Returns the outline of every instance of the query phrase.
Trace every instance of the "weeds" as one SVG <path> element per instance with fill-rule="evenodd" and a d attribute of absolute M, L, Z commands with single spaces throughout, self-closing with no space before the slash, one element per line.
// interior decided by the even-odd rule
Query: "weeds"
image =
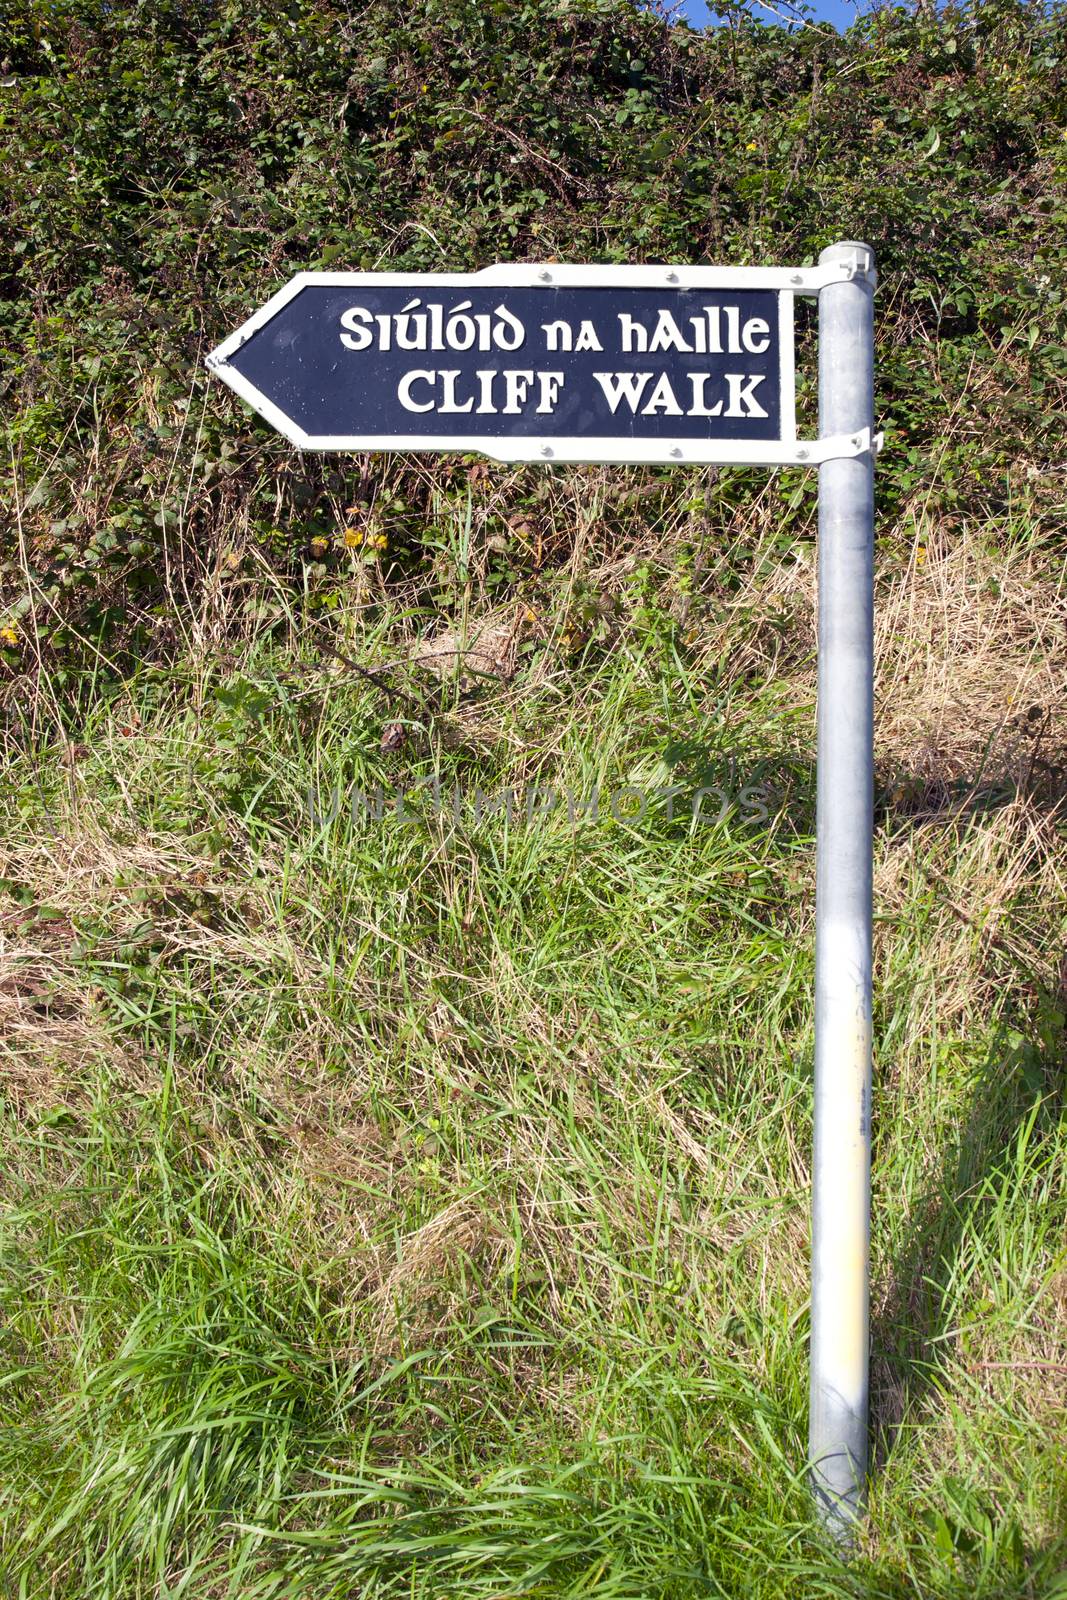
<path fill-rule="evenodd" d="M 1065 1143 L 1064 594 L 1058 539 L 1062 421 L 1062 6 L 878 12 L 844 36 L 733 24 L 700 37 L 626 4 L 369 4 L 357 20 L 338 8 L 72 4 L 5 12 L 2 302 L 8 537 L 0 553 L 0 1047 L 3 1161 L 0 1553 L 5 1591 L 24 1600 L 182 1596 L 275 1600 L 868 1596 L 1048 1600 L 1067 1595 Z M 807 260 L 839 235 L 868 238 L 880 255 L 879 468 L 873 1407 L 876 1451 L 868 1522 L 850 1562 L 818 1542 L 805 1485 L 814 821 L 815 477 L 804 472 L 505 469 L 474 460 L 298 459 L 207 384 L 200 354 L 296 267 L 470 268 L 496 258 Z M 717 788 L 716 810 L 592 808 L 592 794 Z M 581 806 L 426 805 L 442 796 L 552 788 Z M 409 803 L 409 821 L 350 801 L 382 790 Z"/>
<path fill-rule="evenodd" d="M 1039 640 L 1059 604 L 1057 582 L 1034 555 L 986 555 L 881 578 L 882 764 L 907 770 L 923 717 L 935 719 L 944 765 L 966 783 L 884 795 L 878 842 L 875 1417 L 879 1460 L 865 1550 L 848 1567 L 813 1543 L 804 1486 L 812 897 L 813 663 L 766 620 L 777 607 L 810 620 L 814 571 L 781 551 L 770 523 L 744 562 L 705 546 L 701 573 L 683 585 L 690 522 L 680 518 L 625 550 L 582 542 L 537 604 L 534 646 L 506 673 L 476 663 L 497 605 L 470 543 L 467 618 L 448 674 L 421 660 L 405 609 L 359 598 L 334 619 L 347 661 L 317 649 L 313 633 L 250 630 L 223 655 L 194 650 L 173 674 L 149 669 L 57 716 L 46 700 L 8 765 L 2 974 L 7 1126 L 5 1519 L 9 1578 L 23 1594 L 411 1595 L 1048 1594 L 1062 1565 L 1063 1151 L 1063 884 L 1057 799 L 980 729 L 1000 730 L 998 683 L 1054 700 L 1053 667 Z M 531 819 L 428 808 L 414 820 L 308 813 L 308 791 L 419 783 L 633 785 L 678 775 L 728 780 L 773 772 L 776 802 L 756 827 L 737 809 L 716 822 L 549 810 Z M 974 628 L 968 675 L 942 675 L 947 617 Z M 564 640 L 577 594 L 599 596 L 585 643 Z M 383 749 L 382 730 L 400 716 L 410 737 Z M 264 572 L 263 604 L 286 603 Z M 970 622 L 975 587 L 992 609 Z M 954 717 L 945 695 L 973 696 Z"/>

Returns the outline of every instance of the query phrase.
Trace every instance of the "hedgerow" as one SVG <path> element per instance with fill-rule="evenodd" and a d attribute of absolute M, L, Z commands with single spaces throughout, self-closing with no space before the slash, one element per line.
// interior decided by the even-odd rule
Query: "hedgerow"
<path fill-rule="evenodd" d="M 996 539 L 1047 527 L 1062 499 L 1067 168 L 1064 5 L 993 0 L 931 14 L 889 6 L 839 36 L 824 27 L 764 28 L 739 8 L 721 29 L 700 33 L 624 0 L 375 0 L 358 11 L 337 0 L 112 0 L 8 0 L 0 9 L 6 56 L 0 93 L 0 356 L 9 530 L 0 546 L 0 647 L 8 679 L 41 661 L 114 667 L 167 649 L 182 628 L 181 610 L 220 562 L 269 561 L 303 604 L 325 572 L 348 505 L 388 505 L 393 532 L 389 571 L 404 579 L 421 568 L 431 491 L 469 488 L 469 465 L 299 456 L 208 378 L 202 355 L 300 267 L 467 271 L 497 260 L 809 263 L 834 238 L 865 238 L 880 259 L 878 416 L 887 433 L 878 487 L 884 528 L 914 505 L 940 514 L 948 533 L 960 518 L 982 517 Z M 699 487 L 711 526 L 735 515 L 765 486 L 764 474 L 705 471 Z M 785 472 L 773 484 L 788 537 L 811 537 L 815 475 Z M 504 527 L 494 576 L 505 587 L 522 578 Z M 663 495 L 694 492 L 692 473 L 650 474 Z M 534 490 L 521 473 L 512 492 L 517 513 Z"/>

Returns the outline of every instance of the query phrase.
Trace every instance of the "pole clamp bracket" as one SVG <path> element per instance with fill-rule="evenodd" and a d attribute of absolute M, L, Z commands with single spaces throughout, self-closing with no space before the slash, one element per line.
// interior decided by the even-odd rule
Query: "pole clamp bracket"
<path fill-rule="evenodd" d="M 800 465 L 818 465 L 831 460 L 855 458 L 870 453 L 877 455 L 884 441 L 884 434 L 880 432 L 874 433 L 868 426 L 851 434 L 828 435 L 812 441 L 798 441 L 793 450 L 794 460 Z"/>
<path fill-rule="evenodd" d="M 844 282 L 858 281 L 870 283 L 872 290 L 877 287 L 878 275 L 870 257 L 857 252 L 844 259 L 789 272 L 786 288 L 796 294 L 817 296 L 822 289 Z"/>

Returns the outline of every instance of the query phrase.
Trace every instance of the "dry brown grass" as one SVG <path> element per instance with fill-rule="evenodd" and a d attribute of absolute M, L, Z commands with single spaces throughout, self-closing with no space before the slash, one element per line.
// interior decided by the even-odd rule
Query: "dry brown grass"
<path fill-rule="evenodd" d="M 876 757 L 879 771 L 897 804 L 917 816 L 939 814 L 953 798 L 974 790 L 1019 789 L 1053 802 L 1064 793 L 1067 776 L 1067 577 L 1037 549 L 994 548 L 981 530 L 959 525 L 945 531 L 924 522 L 912 528 L 908 558 L 901 566 L 895 541 L 876 575 Z M 728 678 L 775 681 L 794 706 L 814 708 L 816 681 L 817 569 L 803 545 L 785 561 L 774 552 L 774 523 L 766 516 L 752 524 L 752 559 L 740 567 L 741 584 L 706 607 L 693 628 L 692 648 L 698 665 L 718 663 Z"/>
<path fill-rule="evenodd" d="M 68 953 L 75 932 L 65 916 L 42 921 L 32 910 L 23 915 L 7 912 L 0 919 L 0 1073 L 18 1116 L 47 1111 L 83 1098 L 86 1082 L 102 1064 L 116 1064 L 119 1054 L 89 986 L 73 974 Z"/>
<path fill-rule="evenodd" d="M 1022 789 L 1050 800 L 1062 795 L 1067 768 L 1067 582 L 1032 551 L 993 550 L 978 531 L 961 528 L 942 535 L 929 527 L 920 529 L 906 567 L 880 588 L 877 609 L 876 748 L 880 767 L 895 777 L 901 796 L 917 814 L 939 810 L 957 789 Z"/>
<path fill-rule="evenodd" d="M 1063 919 L 1067 913 L 1067 878 L 1058 821 L 1032 799 L 1021 797 L 977 818 L 954 813 L 900 829 L 888 837 L 877 861 L 874 892 L 880 918 L 876 933 L 876 961 L 882 984 L 892 984 L 901 927 L 921 927 L 922 969 L 909 977 L 908 1041 L 882 1069 L 893 1076 L 902 1061 L 912 1059 L 911 1045 L 935 1029 L 965 1031 L 995 1007 L 1006 986 L 1042 982 L 1052 991 L 1060 982 Z"/>

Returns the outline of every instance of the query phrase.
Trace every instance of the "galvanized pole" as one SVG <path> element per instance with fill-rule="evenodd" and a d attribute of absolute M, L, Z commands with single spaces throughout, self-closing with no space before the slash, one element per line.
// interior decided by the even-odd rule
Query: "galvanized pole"
<path fill-rule="evenodd" d="M 846 1538 L 862 1510 L 867 1461 L 868 1394 L 871 1049 L 872 1039 L 871 958 L 873 792 L 873 317 L 874 257 L 868 245 L 848 242 L 827 247 L 819 263 L 854 261 L 855 273 L 819 293 L 819 415 L 821 436 L 871 430 L 872 448 L 857 457 L 827 461 L 819 467 L 819 583 L 815 1069 L 809 1462 L 820 1518 L 837 1534 Z"/>

